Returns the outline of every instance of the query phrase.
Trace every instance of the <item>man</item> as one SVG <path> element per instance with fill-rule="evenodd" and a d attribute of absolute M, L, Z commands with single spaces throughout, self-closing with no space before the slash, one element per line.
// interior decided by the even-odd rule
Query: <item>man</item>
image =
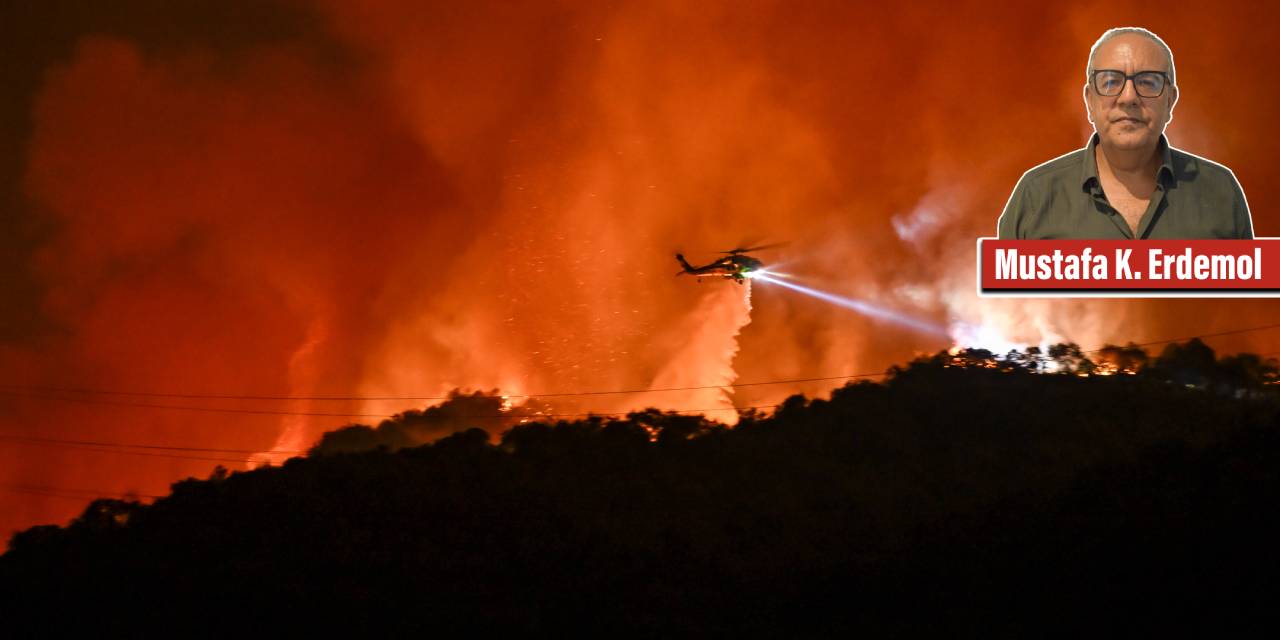
<path fill-rule="evenodd" d="M 1139 28 L 1116 28 L 1103 33 L 1090 52 L 1083 94 L 1088 116 L 1096 131 L 1085 147 L 1028 170 L 1017 183 L 998 223 L 999 239 L 1250 239 L 1254 235 L 1246 199 L 1233 173 L 1224 166 L 1170 147 L 1163 133 L 1178 97 L 1172 53 L 1164 42 L 1152 32 Z"/>

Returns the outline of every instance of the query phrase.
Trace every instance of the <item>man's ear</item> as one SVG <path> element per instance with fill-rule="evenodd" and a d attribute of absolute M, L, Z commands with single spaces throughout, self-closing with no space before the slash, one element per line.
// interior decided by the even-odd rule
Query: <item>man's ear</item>
<path fill-rule="evenodd" d="M 1094 120 L 1091 109 L 1089 98 L 1089 85 L 1087 82 L 1083 88 L 1082 93 L 1083 101 L 1086 108 L 1086 114 L 1089 122 L 1093 125 Z"/>
<path fill-rule="evenodd" d="M 1168 113 L 1168 117 L 1165 122 L 1166 126 L 1172 120 L 1173 114 L 1173 110 L 1176 105 L 1179 95 L 1176 85 L 1170 85 L 1169 89 L 1170 91 L 1170 103 Z"/>

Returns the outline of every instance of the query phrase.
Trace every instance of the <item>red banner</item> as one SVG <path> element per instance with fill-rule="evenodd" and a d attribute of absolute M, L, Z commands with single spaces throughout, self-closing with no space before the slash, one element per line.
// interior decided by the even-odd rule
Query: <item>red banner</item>
<path fill-rule="evenodd" d="M 984 238 L 978 240 L 978 276 L 980 293 L 1071 292 L 1086 290 L 1121 292 L 1251 292 L 1255 294 L 1280 293 L 1280 239 L 1221 240 L 1004 240 Z"/>

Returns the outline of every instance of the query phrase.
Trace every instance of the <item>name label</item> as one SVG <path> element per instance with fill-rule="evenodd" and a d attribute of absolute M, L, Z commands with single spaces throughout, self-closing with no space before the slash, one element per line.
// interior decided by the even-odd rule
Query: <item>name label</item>
<path fill-rule="evenodd" d="M 1280 243 L 1276 239 L 1232 240 L 1004 240 L 984 238 L 978 240 L 978 277 L 980 294 L 1028 292 L 1123 291 L 1200 292 L 1246 291 L 1256 294 L 1273 292 L 1280 296 Z"/>

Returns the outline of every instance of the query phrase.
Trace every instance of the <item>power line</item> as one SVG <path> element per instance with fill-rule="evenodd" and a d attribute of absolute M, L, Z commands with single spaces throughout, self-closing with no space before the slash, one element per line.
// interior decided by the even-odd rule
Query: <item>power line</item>
<path fill-rule="evenodd" d="M 104 498 L 116 498 L 116 496 L 104 495 L 65 494 L 41 490 L 16 487 L 0 486 L 0 489 L 16 493 L 30 494 L 45 497 L 59 498 L 76 501 L 82 503 L 87 499 Z"/>
<path fill-rule="evenodd" d="M 13 385 L 0 385 L 0 395 L 46 400 L 113 406 L 181 411 L 251 415 L 390 419 L 399 414 L 349 413 L 236 408 L 129 402 L 108 399 L 42 395 L 49 393 L 67 393 L 184 399 L 331 401 L 450 400 L 452 396 L 301 396 L 267 395 L 200 394 L 124 391 L 84 388 L 24 387 Z M 845 375 L 783 379 L 719 385 L 703 385 L 646 389 L 633 389 L 505 395 L 504 398 L 540 398 L 635 394 L 716 389 L 841 380 L 886 376 L 887 372 L 870 372 Z M 600 416 L 622 416 L 631 412 L 547 413 L 505 413 L 497 415 L 462 415 L 453 417 L 470 419 L 547 418 Z M 1143 347 L 1189 340 L 1193 338 L 1208 338 L 1280 328 L 1280 322 L 1267 325 L 1140 343 L 1133 346 Z M 710 409 L 677 409 L 674 413 L 702 413 L 740 409 L 714 408 Z M 1082 350 L 1082 353 L 1097 353 L 1108 347 Z M 773 408 L 777 405 L 761 405 L 742 409 Z"/>
<path fill-rule="evenodd" d="M 38 400 L 58 401 L 110 406 L 202 412 L 282 416 L 362 417 L 370 417 L 387 419 L 394 418 L 400 414 L 350 414 L 319 412 L 302 412 L 271 410 L 262 410 L 129 402 L 95 399 L 7 392 L 0 390 L 0 395 Z M 478 415 L 448 415 L 453 418 L 474 419 L 545 418 L 603 416 L 625 416 L 633 411 L 613 412 L 541 413 L 509 413 Z M 733 411 L 740 409 L 752 409 L 769 408 L 777 405 L 760 405 L 747 407 L 683 409 L 669 410 L 673 413 L 699 413 Z"/>
<path fill-rule="evenodd" d="M 66 450 L 125 455 L 153 458 L 177 459 L 248 464 L 254 460 L 250 457 L 237 458 L 225 457 L 198 456 L 162 453 L 121 449 L 98 448 L 50 443 L 20 441 L 0 440 L 0 446 L 34 446 L 58 448 Z"/>
<path fill-rule="evenodd" d="M 1276 328 L 1280 328 L 1280 323 L 1273 324 L 1256 327 L 1201 334 L 1190 336 L 1133 344 L 1133 346 L 1142 347 L 1179 342 L 1188 341 L 1194 338 L 1201 339 L 1246 333 Z M 1088 350 L 1082 350 L 1082 353 L 1092 353 L 1104 350 L 1106 346 Z M 1122 346 L 1120 345 L 1108 345 L 1111 346 Z M 1130 345 L 1123 345 L 1126 347 Z"/>
<path fill-rule="evenodd" d="M 173 446 L 46 438 L 0 433 L 0 446 L 11 446 L 18 445 L 51 447 L 77 451 L 161 458 L 248 464 L 257 460 L 258 456 L 295 455 L 305 454 L 306 450 L 255 450 Z M 769 404 L 726 408 L 694 409 L 673 410 L 667 413 L 702 413 L 777 408 L 778 404 Z M 612 412 L 604 413 L 528 414 L 539 418 L 560 417 L 623 416 L 634 412 Z M 246 457 L 217 457 L 153 452 L 149 450 L 251 454 Z M 510 414 L 495 416 L 482 416 L 489 418 L 510 418 Z M 135 451 L 130 448 L 148 449 L 148 451 Z"/>
<path fill-rule="evenodd" d="M 82 398 L 55 397 L 14 392 L 25 391 L 188 399 L 319 401 L 365 401 L 450 400 L 450 396 L 312 396 L 205 394 L 186 394 L 151 392 L 134 392 L 78 388 L 31 387 L 0 385 L 0 395 L 117 406 L 204 412 L 292 416 L 393 418 L 396 414 L 369 414 L 318 412 L 299 412 L 123 402 Z M 253 458 L 225 458 L 158 453 L 153 451 L 131 451 L 126 449 L 190 452 L 239 453 L 255 455 L 302 454 L 302 450 L 272 450 L 262 451 L 71 440 L 0 434 L 0 444 L 8 444 L 63 447 L 79 451 L 210 461 L 249 463 Z M 787 379 L 718 385 L 532 394 L 507 394 L 504 398 L 536 398 L 634 394 L 715 389 L 840 380 L 886 376 L 884 372 Z M 164 496 L 132 493 L 104 493 L 94 490 L 22 485 L 0 485 L 7 490 L 51 497 L 80 500 L 87 498 L 142 498 L 157 499 Z M 1274 324 L 1124 345 L 1142 347 L 1280 328 L 1280 322 Z M 506 414 L 487 416 L 450 416 L 462 418 L 533 418 L 611 416 L 623 416 L 634 412 L 590 412 L 553 414 Z M 778 404 L 740 407 L 672 410 L 668 413 L 700 413 L 777 408 Z M 1098 347 L 1081 353 L 1096 353 L 1108 347 Z"/>
<path fill-rule="evenodd" d="M 182 399 L 301 401 L 378 401 L 449 400 L 454 396 L 316 396 L 270 395 L 202 394 L 124 391 L 70 387 L 41 387 L 10 385 L 0 385 L 1 390 L 56 393 L 72 393 Z M 733 388 L 886 376 L 885 371 L 834 376 L 785 379 L 726 384 L 642 389 L 598 390 L 589 391 L 518 394 L 500 394 L 505 398 L 540 398 L 635 394 Z M 302 414 L 362 417 L 391 417 L 378 414 L 317 414 Z"/>
<path fill-rule="evenodd" d="M 12 491 L 45 495 L 50 495 L 54 497 L 107 498 L 141 498 L 158 499 L 166 496 L 129 492 L 105 492 L 97 490 L 30 485 L 1 484 L 0 488 Z"/>
<path fill-rule="evenodd" d="M 247 415 L 272 416 L 308 416 L 331 417 L 385 417 L 394 417 L 393 413 L 341 413 L 310 411 L 287 411 L 261 410 L 257 408 L 209 407 L 190 407 L 183 404 L 155 404 L 144 402 L 123 402 L 106 399 L 79 398 L 60 396 L 40 396 L 34 393 L 17 393 L 0 390 L 0 396 L 7 396 L 17 398 L 51 399 L 51 401 L 76 402 L 87 404 L 106 404 L 104 406 L 154 408 L 166 408 L 166 410 L 203 412 L 212 413 L 247 413 Z"/>
<path fill-rule="evenodd" d="M 0 385 L 0 394 L 13 395 L 19 391 L 46 393 L 67 393 L 179 399 L 239 400 L 256 401 L 448 401 L 452 396 L 371 396 L 349 395 L 310 396 L 288 395 L 210 394 L 112 390 L 81 387 L 63 387 Z M 640 389 L 597 390 L 517 394 L 503 394 L 503 398 L 543 398 L 609 395 L 629 395 L 651 393 L 733 388 L 841 380 L 886 376 L 887 372 L 867 372 L 843 375 L 769 380 L 726 384 Z M 270 415 L 293 415 L 327 417 L 360 417 L 391 418 L 394 414 L 371 414 L 324 412 L 298 412 L 227 408 L 202 407 L 190 409 L 200 411 Z M 1280 323 L 1202 334 L 1138 343 L 1134 346 L 1142 347 L 1184 341 L 1194 338 L 1208 338 L 1280 328 Z M 183 409 L 188 408 L 178 405 L 155 405 L 156 408 Z M 1083 350 L 1085 354 L 1100 351 L 1107 347 Z M 123 406 L 152 406 L 139 403 Z"/>
<path fill-rule="evenodd" d="M 0 445 L 28 445 L 62 447 L 70 450 L 129 455 L 209 461 L 249 463 L 253 458 L 223 458 L 181 455 L 143 451 L 95 448 L 103 446 L 126 447 L 182 451 L 245 452 L 250 450 L 165 446 L 31 437 L 0 434 Z M 139 497 L 157 499 L 164 496 L 146 494 L 102 493 L 93 490 L 13 485 L 0 485 L 4 489 L 43 496 L 75 499 L 98 498 Z M 777 408 L 778 404 L 726 408 L 704 409 L 689 409 L 666 412 L 669 413 L 727 411 L 737 411 L 754 409 Z M 583 416 L 626 415 L 633 412 L 616 412 L 612 413 L 572 414 L 547 414 L 540 417 L 555 416 Z M 254 454 L 289 454 L 306 452 L 291 450 L 270 450 L 259 452 L 253 451 Z M 57 492 L 69 492 L 73 495 L 63 495 Z"/>
<path fill-rule="evenodd" d="M 305 453 L 305 450 L 259 450 L 201 447 L 173 446 L 80 440 L 58 439 L 0 432 L 0 440 L 17 440 L 59 444 L 135 448 L 174 451 L 259 454 L 296 454 Z"/>
<path fill-rule="evenodd" d="M 373 414 L 318 412 L 304 412 L 216 407 L 197 407 L 182 405 L 159 404 L 135 402 L 125 402 L 101 399 L 82 398 L 62 396 L 40 395 L 33 393 L 22 393 L 0 390 L 0 395 L 46 400 L 50 400 L 98 405 L 161 409 L 202 412 L 279 416 L 347 417 L 391 418 L 395 414 Z"/>

